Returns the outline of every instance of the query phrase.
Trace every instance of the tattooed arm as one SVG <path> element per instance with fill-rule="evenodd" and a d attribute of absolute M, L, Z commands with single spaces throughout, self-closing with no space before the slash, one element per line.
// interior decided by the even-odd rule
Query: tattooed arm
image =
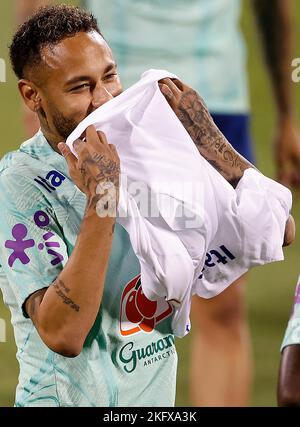
<path fill-rule="evenodd" d="M 291 68 L 292 48 L 291 13 L 292 15 L 291 0 L 273 0 L 270 4 L 270 0 L 253 0 L 253 7 L 258 26 L 262 39 L 264 55 L 272 81 L 278 114 L 284 116 L 292 116 L 292 101 Z"/>
<path fill-rule="evenodd" d="M 36 292 L 27 299 L 25 306 L 25 310 L 32 320 L 45 344 L 54 351 L 68 357 L 74 357 L 80 353 L 86 338 L 95 321 L 100 306 L 111 247 L 115 222 L 116 208 L 118 198 L 120 165 L 118 156 L 114 146 L 108 144 L 103 133 L 97 133 L 93 127 L 89 127 L 86 133 L 87 143 L 78 141 L 76 147 L 78 161 L 65 144 L 60 142 L 59 148 L 67 160 L 70 173 L 74 183 L 87 195 L 87 206 L 73 252 L 64 268 L 55 281 L 49 288 Z"/>
<path fill-rule="evenodd" d="M 274 0 L 271 2 L 268 0 L 253 0 L 252 2 L 256 18 L 262 41 L 263 51 L 272 85 L 277 113 L 276 134 L 274 141 L 274 147 L 275 159 L 277 170 L 277 177 L 280 181 L 288 186 L 300 186 L 300 133 L 295 124 L 294 109 L 292 94 L 291 63 L 292 59 L 292 4 L 291 0 Z"/>
<path fill-rule="evenodd" d="M 197 92 L 178 80 L 162 79 L 159 84 L 162 92 L 177 116 L 191 137 L 200 153 L 229 183 L 235 187 L 246 169 L 254 166 L 246 160 L 235 150 L 216 126 L 204 102 Z"/>
<path fill-rule="evenodd" d="M 235 150 L 216 126 L 204 102 L 197 92 L 178 80 L 166 79 L 162 79 L 159 83 L 160 88 L 173 110 L 191 137 L 200 153 L 235 189 L 245 170 L 249 168 L 255 168 L 252 164 L 245 159 Z M 286 246 L 292 243 L 295 237 L 295 224 L 291 214 L 287 221 L 285 231 L 283 246 Z"/>

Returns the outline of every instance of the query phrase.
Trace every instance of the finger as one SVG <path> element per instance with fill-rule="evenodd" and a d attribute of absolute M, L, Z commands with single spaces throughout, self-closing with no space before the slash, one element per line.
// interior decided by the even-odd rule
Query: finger
<path fill-rule="evenodd" d="M 295 223 L 294 219 L 290 214 L 289 217 L 286 223 L 286 225 L 284 235 L 284 239 L 283 246 L 288 246 L 294 241 L 295 237 Z"/>
<path fill-rule="evenodd" d="M 76 156 L 72 153 L 69 147 L 66 143 L 62 142 L 60 142 L 57 147 L 66 160 L 69 167 L 70 168 L 75 168 L 76 163 L 77 165 L 77 160 Z"/>
<path fill-rule="evenodd" d="M 97 146 L 99 143 L 99 137 L 97 132 L 95 126 L 91 125 L 86 129 L 86 138 L 87 144 L 93 146 Z M 101 141 L 102 143 L 102 138 Z"/>
<path fill-rule="evenodd" d="M 99 140 L 104 144 L 107 145 L 109 145 L 105 134 L 104 132 L 98 130 L 97 132 Z"/>
<path fill-rule="evenodd" d="M 187 86 L 182 83 L 179 79 L 171 79 L 171 81 L 180 91 L 184 91 Z"/>
<path fill-rule="evenodd" d="M 171 103 L 175 100 L 175 96 L 169 87 L 169 86 L 163 83 L 159 83 L 159 87 L 162 93 L 168 102 Z"/>
<path fill-rule="evenodd" d="M 166 78 L 159 81 L 160 82 L 168 86 L 174 95 L 177 97 L 181 95 L 181 91 L 178 86 L 174 83 L 174 81 L 169 78 Z M 178 84 L 180 83 L 178 79 L 177 80 Z"/>
<path fill-rule="evenodd" d="M 82 141 L 82 140 L 78 138 L 79 139 L 76 139 L 73 143 L 73 147 L 75 151 L 78 155 L 79 156 L 81 154 L 85 147 L 86 143 Z"/>
<path fill-rule="evenodd" d="M 114 156 L 118 161 L 120 160 L 119 157 L 117 149 L 115 145 L 113 144 L 109 144 L 109 146 L 114 155 Z"/>
<path fill-rule="evenodd" d="M 176 79 L 169 79 L 170 81 L 170 86 L 173 91 L 174 92 L 180 94 L 181 94 L 182 90 L 183 92 L 185 88 L 183 84 L 180 80 Z"/>
<path fill-rule="evenodd" d="M 80 136 L 79 139 L 80 139 L 85 142 L 86 140 L 86 128 Z"/>

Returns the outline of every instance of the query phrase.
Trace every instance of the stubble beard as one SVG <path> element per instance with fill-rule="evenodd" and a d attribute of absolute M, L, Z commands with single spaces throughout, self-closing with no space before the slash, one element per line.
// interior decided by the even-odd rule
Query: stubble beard
<path fill-rule="evenodd" d="M 73 131 L 77 126 L 80 123 L 72 119 L 68 118 L 64 116 L 64 115 L 57 111 L 56 111 L 53 116 L 52 121 L 53 119 L 53 124 L 57 132 L 65 141 L 68 137 Z"/>

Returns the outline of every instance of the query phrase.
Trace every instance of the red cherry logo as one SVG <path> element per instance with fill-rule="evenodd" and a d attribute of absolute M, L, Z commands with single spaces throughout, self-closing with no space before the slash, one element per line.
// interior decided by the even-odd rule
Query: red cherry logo
<path fill-rule="evenodd" d="M 144 317 L 149 319 L 153 317 L 155 315 L 157 308 L 157 302 L 155 301 L 150 301 L 144 294 L 141 286 L 138 290 L 136 297 L 136 301 L 137 307 L 139 311 L 143 316 Z"/>
<path fill-rule="evenodd" d="M 155 325 L 169 316 L 173 311 L 172 306 L 168 303 L 163 301 L 161 305 L 158 301 L 149 301 L 142 291 L 140 276 L 138 276 L 128 282 L 123 291 L 121 300 L 120 313 L 120 332 L 122 336 L 129 336 L 140 332 L 151 333 L 154 329 Z"/>
<path fill-rule="evenodd" d="M 127 319 L 131 322 L 134 323 L 138 323 L 142 320 L 143 316 L 141 314 L 138 310 L 136 306 L 136 290 L 132 290 L 129 295 L 128 299 L 127 300 L 126 307 L 125 307 Z"/>

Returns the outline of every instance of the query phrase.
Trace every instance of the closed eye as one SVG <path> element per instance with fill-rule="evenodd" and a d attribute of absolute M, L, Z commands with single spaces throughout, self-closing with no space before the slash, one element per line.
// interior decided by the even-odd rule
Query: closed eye
<path fill-rule="evenodd" d="M 109 80 L 111 80 L 118 76 L 119 75 L 115 72 L 116 73 L 111 73 L 107 75 L 103 78 L 104 81 Z"/>
<path fill-rule="evenodd" d="M 89 83 L 86 83 L 79 85 L 72 88 L 71 91 L 74 91 L 82 89 L 89 88 L 90 86 L 90 84 Z"/>

